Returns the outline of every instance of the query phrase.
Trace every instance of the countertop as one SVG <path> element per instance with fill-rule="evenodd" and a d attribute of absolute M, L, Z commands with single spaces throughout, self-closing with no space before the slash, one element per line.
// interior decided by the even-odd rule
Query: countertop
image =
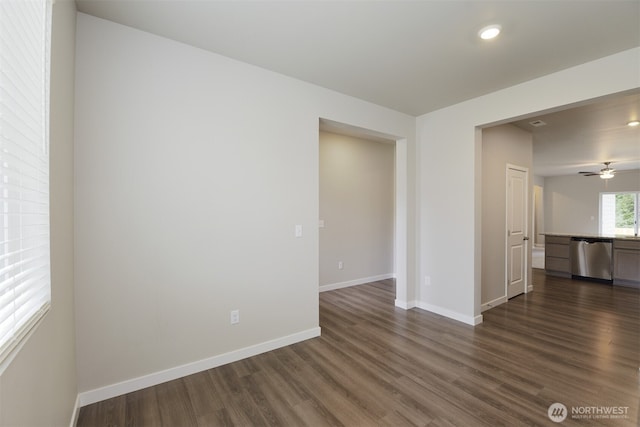
<path fill-rule="evenodd" d="M 623 240 L 640 241 L 640 236 L 616 235 L 593 234 L 573 233 L 561 233 L 549 232 L 547 233 L 542 233 L 543 235 L 548 236 L 568 237 L 589 238 L 594 238 Z"/>

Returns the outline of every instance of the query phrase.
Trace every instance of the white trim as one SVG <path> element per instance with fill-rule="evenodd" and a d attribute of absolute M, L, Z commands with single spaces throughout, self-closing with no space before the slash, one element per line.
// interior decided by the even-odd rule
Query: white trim
<path fill-rule="evenodd" d="M 76 400 L 73 409 L 72 417 L 70 423 L 69 427 L 76 427 L 80 409 L 80 395 L 78 394 L 76 398 Z"/>
<path fill-rule="evenodd" d="M 408 301 L 397 299 L 395 299 L 395 303 L 394 303 L 396 307 L 401 308 L 405 310 L 409 310 L 409 309 L 417 307 L 418 302 L 414 300 Z"/>
<path fill-rule="evenodd" d="M 430 312 L 444 316 L 451 319 L 465 323 L 470 325 L 475 326 L 483 322 L 483 315 L 478 315 L 474 317 L 468 316 L 454 311 L 430 304 L 422 302 L 418 302 L 416 307 Z"/>
<path fill-rule="evenodd" d="M 397 139 L 395 145 L 395 177 L 394 236 L 394 267 L 396 283 L 396 298 L 402 300 L 408 300 L 415 293 L 409 292 L 408 275 L 408 240 L 409 218 L 409 183 L 408 172 L 409 166 L 408 143 L 406 138 L 402 139 Z"/>
<path fill-rule="evenodd" d="M 396 276 L 392 273 L 368 277 L 356 279 L 348 281 L 331 284 L 323 285 L 319 286 L 319 292 L 324 292 L 344 288 L 364 284 L 382 280 L 391 279 Z"/>
<path fill-rule="evenodd" d="M 481 305 L 481 312 L 483 312 L 487 310 L 507 302 L 507 296 L 505 295 L 488 302 Z"/>
<path fill-rule="evenodd" d="M 194 362 L 128 380 L 96 389 L 80 393 L 78 397 L 81 407 L 128 393 L 176 379 L 260 354 L 316 337 L 320 336 L 322 328 L 317 327 L 254 345 Z"/>
<path fill-rule="evenodd" d="M 50 302 L 47 302 L 39 311 L 32 316 L 14 336 L 12 339 L 0 353 L 0 376 L 3 374 L 30 338 L 45 320 L 50 310 L 51 306 Z"/>

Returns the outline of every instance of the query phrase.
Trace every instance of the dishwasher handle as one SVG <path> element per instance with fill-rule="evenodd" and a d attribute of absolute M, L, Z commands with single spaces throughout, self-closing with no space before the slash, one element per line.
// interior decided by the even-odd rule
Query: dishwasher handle
<path fill-rule="evenodd" d="M 600 243 L 612 243 L 612 239 L 604 238 L 579 237 L 573 237 L 572 236 L 571 241 L 583 242 L 587 244 Z"/>

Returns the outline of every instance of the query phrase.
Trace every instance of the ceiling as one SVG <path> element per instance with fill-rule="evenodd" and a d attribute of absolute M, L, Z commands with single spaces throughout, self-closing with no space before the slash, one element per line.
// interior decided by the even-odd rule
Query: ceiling
<path fill-rule="evenodd" d="M 415 116 L 618 52 L 640 46 L 640 1 L 604 0 L 585 1 L 565 0 L 460 1 L 442 0 L 418 1 L 297 1 L 131 0 L 75 0 L 79 11 L 166 37 Z M 575 173 L 580 169 L 599 170 L 597 163 L 612 160 L 617 168 L 638 166 L 639 152 L 630 145 L 623 150 L 611 142 L 634 134 L 620 125 L 614 113 L 632 109 L 638 118 L 639 99 L 635 96 L 539 117 L 550 124 L 544 128 L 527 128 L 529 119 L 516 124 L 534 133 L 535 172 L 544 175 Z M 501 24 L 503 32 L 495 40 L 483 41 L 477 35 L 479 29 L 490 24 Z"/>
<path fill-rule="evenodd" d="M 626 124 L 632 120 L 640 120 L 640 91 L 636 93 L 619 95 L 594 101 L 587 104 L 547 114 L 541 114 L 511 123 L 533 134 L 534 150 L 534 174 L 542 176 L 574 175 L 581 171 L 598 171 L 606 166 L 602 163 L 611 161 L 611 167 L 619 171 L 625 170 L 640 169 L 640 126 L 631 127 Z"/>

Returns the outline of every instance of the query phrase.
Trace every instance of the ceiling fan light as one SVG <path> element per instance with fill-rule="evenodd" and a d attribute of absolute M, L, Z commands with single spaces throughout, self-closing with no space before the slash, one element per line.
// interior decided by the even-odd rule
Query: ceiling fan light
<path fill-rule="evenodd" d="M 626 124 L 630 127 L 635 127 L 640 125 L 640 121 L 638 120 L 633 120 L 631 121 L 630 121 Z"/>
<path fill-rule="evenodd" d="M 614 176 L 613 172 L 606 170 L 608 171 L 605 171 L 600 174 L 600 178 L 603 179 L 610 179 L 614 177 Z"/>

